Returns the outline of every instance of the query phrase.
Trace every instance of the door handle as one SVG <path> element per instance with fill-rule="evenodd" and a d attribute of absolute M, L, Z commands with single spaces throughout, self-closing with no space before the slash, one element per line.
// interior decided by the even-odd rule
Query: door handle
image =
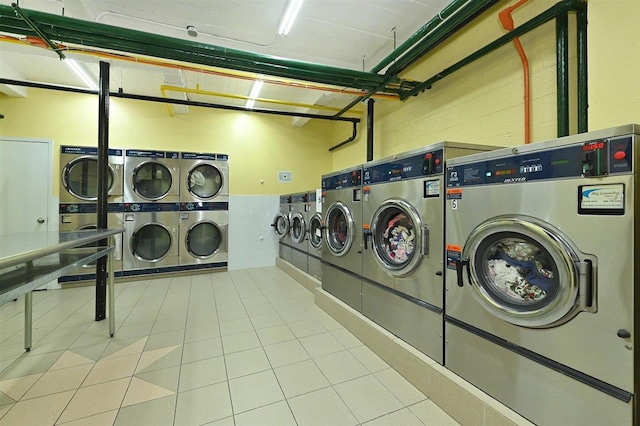
<path fill-rule="evenodd" d="M 429 253 L 429 228 L 426 226 L 424 226 L 422 236 L 422 252 L 423 256 L 428 257 Z"/>
<path fill-rule="evenodd" d="M 464 266 L 467 266 L 467 272 L 470 276 L 469 267 L 469 260 L 467 259 L 457 259 L 455 262 L 457 277 L 457 284 L 460 288 L 464 286 L 463 276 L 463 272 Z"/>
<path fill-rule="evenodd" d="M 45 222 L 45 219 L 43 218 L 38 218 L 37 221 L 37 223 L 41 224 Z"/>

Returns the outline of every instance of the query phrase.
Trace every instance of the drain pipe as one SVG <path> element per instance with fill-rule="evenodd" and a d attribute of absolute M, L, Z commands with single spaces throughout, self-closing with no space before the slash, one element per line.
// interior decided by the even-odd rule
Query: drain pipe
<path fill-rule="evenodd" d="M 531 125 L 530 102 L 530 73 L 528 60 L 523 47 L 518 37 L 516 37 L 512 40 L 520 57 L 523 66 L 524 82 L 524 136 L 525 144 L 529 144 L 531 140 Z M 514 22 L 511 13 L 516 9 L 529 0 L 520 0 L 515 4 L 499 12 L 499 19 L 504 29 L 509 32 L 514 30 Z"/>
<path fill-rule="evenodd" d="M 330 148 L 329 147 L 329 152 L 331 152 L 353 141 L 354 141 L 357 136 L 357 123 L 358 122 L 354 121 L 352 122 L 353 126 L 352 136 L 350 137 L 346 140 Z"/>
<path fill-rule="evenodd" d="M 374 136 L 374 99 L 368 99 L 367 112 L 367 162 L 373 160 Z"/>

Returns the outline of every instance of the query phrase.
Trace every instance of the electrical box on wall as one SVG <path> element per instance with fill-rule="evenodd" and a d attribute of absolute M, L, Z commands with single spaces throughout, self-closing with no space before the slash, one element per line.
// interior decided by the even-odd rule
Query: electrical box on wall
<path fill-rule="evenodd" d="M 291 183 L 292 181 L 292 172 L 290 171 L 280 171 L 278 174 L 278 182 L 281 183 Z"/>

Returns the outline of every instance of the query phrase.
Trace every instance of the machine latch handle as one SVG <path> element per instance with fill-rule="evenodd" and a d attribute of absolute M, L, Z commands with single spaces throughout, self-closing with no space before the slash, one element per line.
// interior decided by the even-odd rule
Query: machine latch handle
<path fill-rule="evenodd" d="M 581 309 L 585 310 L 593 307 L 593 287 L 592 283 L 593 277 L 592 273 L 593 267 L 592 261 L 588 259 L 580 263 L 579 268 L 580 273 L 579 282 L 579 305 Z"/>
<path fill-rule="evenodd" d="M 422 252 L 423 256 L 428 256 L 429 254 L 429 230 L 427 226 L 424 226 L 422 236 Z"/>
<path fill-rule="evenodd" d="M 368 242 L 369 238 L 372 234 L 373 233 L 369 230 L 366 229 L 362 231 L 364 232 L 363 233 L 364 249 L 367 250 L 368 248 Z"/>
<path fill-rule="evenodd" d="M 469 261 L 468 259 L 459 259 L 455 261 L 456 266 L 457 278 L 457 285 L 460 287 L 464 287 L 463 274 L 464 265 L 468 267 Z"/>
<path fill-rule="evenodd" d="M 627 330 L 625 329 L 621 329 L 617 331 L 617 336 L 624 339 L 629 338 L 631 337 L 631 333 Z"/>

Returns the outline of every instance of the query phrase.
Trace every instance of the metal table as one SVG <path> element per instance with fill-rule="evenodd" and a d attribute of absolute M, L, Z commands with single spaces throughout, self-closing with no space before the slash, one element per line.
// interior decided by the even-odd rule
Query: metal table
<path fill-rule="evenodd" d="M 115 332 L 113 266 L 114 235 L 122 233 L 124 229 L 104 229 L 100 230 L 88 230 L 69 232 L 23 233 L 0 236 L 0 306 L 25 294 L 25 350 L 30 351 L 32 344 L 32 291 L 64 275 L 78 266 L 85 265 L 108 254 L 108 278 L 109 332 L 112 337 Z M 87 246 L 105 239 L 108 241 L 107 246 Z"/>

